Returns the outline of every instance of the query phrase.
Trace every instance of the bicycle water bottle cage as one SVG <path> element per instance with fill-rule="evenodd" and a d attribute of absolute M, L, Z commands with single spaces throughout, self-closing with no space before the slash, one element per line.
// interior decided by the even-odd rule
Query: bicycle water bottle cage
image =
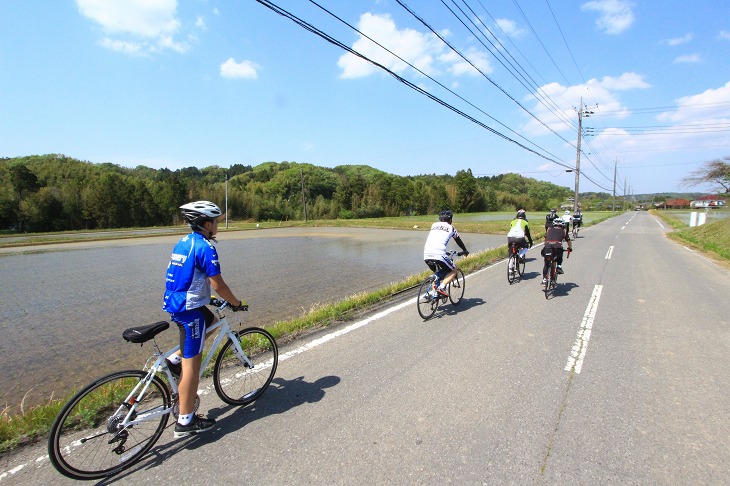
<path fill-rule="evenodd" d="M 169 323 L 166 321 L 160 321 L 150 325 L 131 328 L 129 328 L 123 331 L 123 339 L 129 342 L 142 344 L 154 338 L 156 335 L 169 328 Z"/>

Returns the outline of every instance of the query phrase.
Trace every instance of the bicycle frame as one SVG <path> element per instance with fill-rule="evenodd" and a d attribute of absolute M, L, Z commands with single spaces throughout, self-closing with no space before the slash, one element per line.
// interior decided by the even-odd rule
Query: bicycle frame
<path fill-rule="evenodd" d="M 128 408 L 121 425 L 119 432 L 147 420 L 166 414 L 173 413 L 174 403 L 169 407 L 161 410 L 154 410 L 138 416 L 135 414 L 137 405 L 142 401 L 156 373 L 164 371 L 168 379 L 173 395 L 178 395 L 178 384 L 165 363 L 166 358 L 178 351 L 181 346 L 177 345 L 166 352 L 162 353 L 153 338 L 153 345 L 155 349 L 155 353 L 150 359 L 157 357 L 152 366 L 144 365 L 148 372 L 143 380 L 139 381 L 132 391 L 117 410 L 115 415 L 123 413 L 123 409 Z M 219 312 L 219 320 L 206 330 L 206 334 L 220 329 L 213 342 L 207 355 L 203 358 L 200 369 L 200 377 L 204 373 L 214 354 L 214 350 L 218 349 L 226 338 L 231 339 L 236 356 L 248 367 L 252 368 L 252 363 L 243 351 L 236 336 L 227 321 L 227 317 L 221 317 Z"/>

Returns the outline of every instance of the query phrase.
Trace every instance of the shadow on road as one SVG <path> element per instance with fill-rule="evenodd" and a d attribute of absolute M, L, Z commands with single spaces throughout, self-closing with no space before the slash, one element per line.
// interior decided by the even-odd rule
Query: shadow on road
<path fill-rule="evenodd" d="M 170 457 L 183 449 L 193 450 L 207 445 L 214 442 L 225 435 L 238 431 L 248 424 L 260 419 L 271 415 L 284 413 L 302 404 L 318 402 L 324 398 L 326 389 L 335 386 L 341 382 L 340 376 L 325 376 L 311 383 L 307 382 L 301 377 L 291 380 L 286 380 L 282 378 L 274 378 L 271 384 L 262 397 L 246 407 L 232 407 L 227 405 L 211 408 L 208 413 L 209 418 L 217 419 L 234 408 L 233 412 L 218 421 L 213 429 L 203 434 L 186 438 L 174 440 L 162 445 L 157 445 L 141 461 L 117 475 L 101 481 L 97 484 L 111 484 L 124 479 L 137 471 L 151 469 L 161 465 Z M 171 428 L 175 425 L 171 416 L 171 421 L 166 428 L 165 434 L 172 434 Z"/>

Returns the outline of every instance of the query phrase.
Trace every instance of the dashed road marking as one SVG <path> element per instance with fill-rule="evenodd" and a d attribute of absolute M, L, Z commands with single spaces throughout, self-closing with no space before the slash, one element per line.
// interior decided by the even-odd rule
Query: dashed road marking
<path fill-rule="evenodd" d="M 590 299 L 577 334 L 577 337 L 567 361 L 564 371 L 573 371 L 578 375 L 581 371 L 586 353 L 592 330 L 593 323 L 602 291 L 602 285 L 596 285 Z"/>

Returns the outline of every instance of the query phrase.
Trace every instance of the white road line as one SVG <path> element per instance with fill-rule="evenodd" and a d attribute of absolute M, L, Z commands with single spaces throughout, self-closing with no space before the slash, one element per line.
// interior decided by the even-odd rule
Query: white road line
<path fill-rule="evenodd" d="M 567 361 L 564 371 L 573 371 L 577 374 L 580 374 L 587 349 L 598 304 L 602 290 L 603 285 L 596 285 L 590 299 L 578 332 L 577 337 Z"/>
<path fill-rule="evenodd" d="M 610 260 L 611 258 L 614 247 L 615 246 L 610 246 L 605 257 L 606 260 Z"/>
<path fill-rule="evenodd" d="M 658 218 L 656 217 L 654 217 L 654 219 L 660 227 L 665 228 Z"/>

